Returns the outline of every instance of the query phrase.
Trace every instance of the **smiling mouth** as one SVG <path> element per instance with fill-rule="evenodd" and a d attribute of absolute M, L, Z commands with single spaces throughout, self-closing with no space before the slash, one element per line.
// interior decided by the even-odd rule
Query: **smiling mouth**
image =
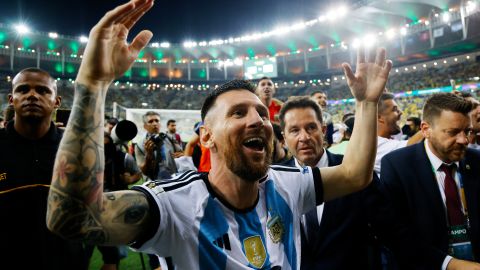
<path fill-rule="evenodd" d="M 247 139 L 243 142 L 243 146 L 254 151 L 260 152 L 264 150 L 266 148 L 265 141 L 263 138 L 259 137 L 255 137 Z"/>

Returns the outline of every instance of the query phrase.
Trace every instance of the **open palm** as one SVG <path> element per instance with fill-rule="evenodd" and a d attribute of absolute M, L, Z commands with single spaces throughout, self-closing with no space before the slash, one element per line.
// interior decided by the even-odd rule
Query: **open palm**
<path fill-rule="evenodd" d="M 385 49 L 382 48 L 377 50 L 377 52 L 371 51 L 368 57 L 366 57 L 364 49 L 359 49 L 357 55 L 357 64 L 355 73 L 353 73 L 352 68 L 346 63 L 343 64 L 344 71 L 346 76 L 349 87 L 353 95 L 357 101 L 372 101 L 377 102 L 384 90 L 392 64 L 391 60 L 386 60 L 386 54 Z"/>
<path fill-rule="evenodd" d="M 89 39 L 78 75 L 79 78 L 86 78 L 90 80 L 109 83 L 115 79 L 123 75 L 131 66 L 137 57 L 139 53 L 148 43 L 152 36 L 151 32 L 147 30 L 141 31 L 133 40 L 129 45 L 127 41 L 128 32 L 137 21 L 142 16 L 153 6 L 153 0 L 133 0 L 110 11 L 94 26 L 90 32 Z"/>

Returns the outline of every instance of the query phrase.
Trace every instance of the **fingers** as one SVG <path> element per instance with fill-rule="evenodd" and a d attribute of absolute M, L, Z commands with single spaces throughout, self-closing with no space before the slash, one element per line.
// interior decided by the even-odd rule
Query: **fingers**
<path fill-rule="evenodd" d="M 348 81 L 352 81 L 356 79 L 353 71 L 351 67 L 348 63 L 343 63 L 342 65 L 344 72 L 345 75 Z"/>
<path fill-rule="evenodd" d="M 386 66 L 385 65 L 386 55 L 386 50 L 383 48 L 378 48 L 377 51 L 375 61 L 376 64 L 382 67 Z"/>
<path fill-rule="evenodd" d="M 149 0 L 139 5 L 141 6 L 136 7 L 133 12 L 132 12 L 126 16 L 120 21 L 119 22 L 124 24 L 124 25 L 127 29 L 131 29 L 135 24 L 148 10 L 152 8 L 153 4 L 153 0 Z"/>
<path fill-rule="evenodd" d="M 384 69 L 387 75 L 389 75 L 387 74 L 391 71 L 393 64 L 391 60 L 386 60 L 385 64 Z"/>
<path fill-rule="evenodd" d="M 365 52 L 364 48 L 361 47 L 357 49 L 357 67 L 360 64 L 365 63 Z"/>
<path fill-rule="evenodd" d="M 112 25 L 120 18 L 121 18 L 133 10 L 134 10 L 135 6 L 134 0 L 127 3 L 119 6 L 118 6 L 114 9 L 106 13 L 102 18 L 97 24 L 97 26 L 101 28 L 106 27 L 108 27 Z"/>
<path fill-rule="evenodd" d="M 134 54 L 135 58 L 141 50 L 146 46 L 152 37 L 153 36 L 152 32 L 151 32 L 147 30 L 143 30 L 135 37 L 129 46 L 129 48 L 133 56 Z"/>
<path fill-rule="evenodd" d="M 366 60 L 370 63 L 375 63 L 376 53 L 376 48 L 375 46 L 371 46 L 368 50 L 368 60 Z"/>

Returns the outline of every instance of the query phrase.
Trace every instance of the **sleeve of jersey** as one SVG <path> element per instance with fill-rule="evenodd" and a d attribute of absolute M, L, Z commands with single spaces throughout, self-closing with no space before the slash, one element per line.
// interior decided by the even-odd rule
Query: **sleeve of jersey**
<path fill-rule="evenodd" d="M 149 203 L 150 209 L 150 213 L 153 222 L 151 224 L 140 237 L 130 244 L 131 247 L 136 250 L 151 254 L 156 254 L 164 257 L 168 257 L 171 250 L 171 244 L 175 242 L 175 230 L 182 230 L 178 226 L 178 222 L 175 222 L 175 215 L 169 194 L 157 183 L 153 181 L 148 181 L 141 185 L 132 187 L 132 189 L 144 193 Z"/>

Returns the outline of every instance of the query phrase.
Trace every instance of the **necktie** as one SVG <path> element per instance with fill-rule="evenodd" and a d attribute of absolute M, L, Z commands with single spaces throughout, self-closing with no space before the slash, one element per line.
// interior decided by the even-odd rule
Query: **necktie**
<path fill-rule="evenodd" d="M 464 216 L 462 212 L 462 207 L 458 193 L 457 186 L 454 179 L 452 175 L 452 170 L 455 165 L 450 165 L 442 164 L 440 168 L 446 174 L 444 188 L 446 199 L 446 205 L 448 218 L 450 226 L 459 225 L 464 224 Z"/>

